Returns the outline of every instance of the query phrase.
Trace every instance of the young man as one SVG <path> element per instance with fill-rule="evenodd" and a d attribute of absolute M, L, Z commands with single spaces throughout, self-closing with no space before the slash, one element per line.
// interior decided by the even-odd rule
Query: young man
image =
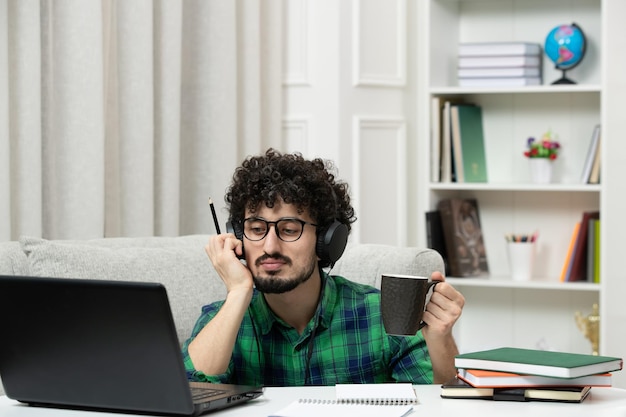
<path fill-rule="evenodd" d="M 446 282 L 436 285 L 423 320 L 428 323 L 417 335 L 409 337 L 391 336 L 385 333 L 380 312 L 380 292 L 374 288 L 329 275 L 321 268 L 332 262 L 324 251 L 319 236 L 339 224 L 347 236 L 355 217 L 346 184 L 335 180 L 332 165 L 320 159 L 306 160 L 299 154 L 283 154 L 271 149 L 262 156 L 248 158 L 236 171 L 226 197 L 234 232 L 212 236 L 205 250 L 227 289 L 226 300 L 205 306 L 192 334 L 182 348 L 189 379 L 202 381 L 273 386 L 306 385 L 331 385 L 339 383 L 376 383 L 397 381 L 419 383 L 442 383 L 455 375 L 454 357 L 458 352 L 452 333 L 452 327 L 462 313 L 464 297 Z M 442 274 L 436 271 L 431 278 L 444 282 Z M 246 257 L 243 264 L 237 257 Z"/>

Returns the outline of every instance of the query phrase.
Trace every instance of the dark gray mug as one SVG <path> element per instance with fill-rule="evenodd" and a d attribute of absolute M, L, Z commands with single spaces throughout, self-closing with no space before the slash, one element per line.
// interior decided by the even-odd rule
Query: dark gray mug
<path fill-rule="evenodd" d="M 388 334 L 395 335 L 414 335 L 427 324 L 422 320 L 426 305 L 429 301 L 435 286 L 439 281 L 433 281 L 426 277 L 396 274 L 382 274 L 381 287 L 381 311 L 385 330 Z"/>

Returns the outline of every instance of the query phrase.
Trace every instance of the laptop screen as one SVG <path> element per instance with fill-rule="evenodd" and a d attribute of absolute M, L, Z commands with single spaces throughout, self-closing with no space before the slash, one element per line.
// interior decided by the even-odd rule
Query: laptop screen
<path fill-rule="evenodd" d="M 8 397 L 27 403 L 172 414 L 193 414 L 194 408 L 165 288 L 160 284 L 152 283 L 30 277 L 0 277 L 0 316 L 3 322 L 3 341 L 0 345 L 0 374 Z"/>

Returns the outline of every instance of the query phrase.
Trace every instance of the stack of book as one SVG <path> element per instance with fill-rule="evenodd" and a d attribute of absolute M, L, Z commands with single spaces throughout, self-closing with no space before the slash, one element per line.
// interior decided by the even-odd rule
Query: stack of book
<path fill-rule="evenodd" d="M 624 359 L 615 357 L 505 347 L 501 348 L 456 355 L 455 362 L 458 372 L 454 379 L 442 385 L 441 396 L 445 398 L 473 398 L 512 401 L 541 401 L 582 402 L 588 395 L 592 387 L 611 387 L 611 372 L 622 370 Z"/>
<path fill-rule="evenodd" d="M 461 43 L 459 47 L 458 68 L 458 80 L 460 87 L 510 86 L 525 86 L 542 84 L 542 48 L 538 43 L 518 42 L 483 42 L 481 43 Z"/>

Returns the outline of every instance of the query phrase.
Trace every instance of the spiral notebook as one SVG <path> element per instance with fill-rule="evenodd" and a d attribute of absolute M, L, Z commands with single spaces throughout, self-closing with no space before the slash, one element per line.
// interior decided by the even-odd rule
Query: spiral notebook
<path fill-rule="evenodd" d="M 336 399 L 332 400 L 320 399 L 300 399 L 292 402 L 288 406 L 269 416 L 270 417 L 318 417 L 322 415 L 328 417 L 355 415 L 362 417 L 403 417 L 413 412 L 413 404 L 417 404 L 417 398 L 411 383 L 389 383 L 387 384 L 339 384 L 335 385 Z"/>

